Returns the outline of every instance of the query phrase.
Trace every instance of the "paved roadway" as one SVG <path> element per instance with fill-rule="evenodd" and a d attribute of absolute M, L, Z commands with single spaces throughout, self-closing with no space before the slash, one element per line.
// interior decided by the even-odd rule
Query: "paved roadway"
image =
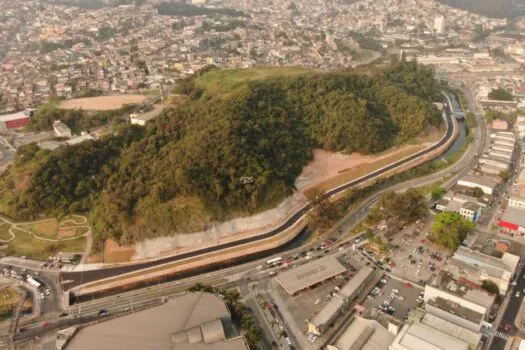
<path fill-rule="evenodd" d="M 273 237 L 279 234 L 292 226 L 311 209 L 311 204 L 307 204 L 297 212 L 290 217 L 280 226 L 266 233 L 236 241 L 216 245 L 190 252 L 177 255 L 148 262 L 134 264 L 130 264 L 123 266 L 108 268 L 85 271 L 67 272 L 62 272 L 62 281 L 71 281 L 64 284 L 64 289 L 68 290 L 83 284 L 135 271 L 152 267 L 163 264 L 182 260 L 188 258 L 211 253 Z M 448 126 L 446 134 L 439 142 L 428 148 L 404 159 L 400 160 L 353 181 L 337 187 L 327 192 L 323 196 L 326 198 L 346 190 L 351 187 L 364 183 L 372 179 L 407 163 L 440 147 L 451 139 L 455 129 L 449 126 L 453 124 L 451 114 L 447 112 L 446 121 Z"/>
<path fill-rule="evenodd" d="M 516 280 L 517 284 L 513 289 L 509 291 L 510 295 L 510 299 L 501 321 L 500 325 L 494 325 L 496 335 L 493 339 L 490 348 L 492 350 L 503 350 L 509 337 L 505 335 L 507 334 L 510 336 L 519 336 L 525 338 L 525 332 L 519 332 L 515 326 L 514 323 L 525 294 L 525 269 L 523 269 Z M 502 327 L 506 324 L 512 325 L 510 331 L 504 331 Z M 516 298 L 515 293 L 519 291 L 520 292 L 520 296 Z"/>

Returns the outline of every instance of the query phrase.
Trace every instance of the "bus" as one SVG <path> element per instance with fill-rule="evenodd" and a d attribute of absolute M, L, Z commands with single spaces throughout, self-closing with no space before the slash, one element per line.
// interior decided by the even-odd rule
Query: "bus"
<path fill-rule="evenodd" d="M 27 282 L 37 288 L 39 288 L 41 285 L 41 283 L 40 283 L 36 280 L 31 277 L 28 277 L 27 280 Z"/>
<path fill-rule="evenodd" d="M 275 265 L 281 262 L 282 261 L 282 257 L 278 257 L 271 259 L 267 261 L 267 265 L 271 266 L 274 265 Z"/>

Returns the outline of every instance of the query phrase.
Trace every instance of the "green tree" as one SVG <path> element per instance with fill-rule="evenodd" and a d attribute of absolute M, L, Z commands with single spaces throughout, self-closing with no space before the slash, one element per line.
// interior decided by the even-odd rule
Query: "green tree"
<path fill-rule="evenodd" d="M 492 281 L 488 280 L 483 280 L 482 283 L 481 288 L 488 292 L 488 293 L 496 295 L 499 295 L 499 288 L 497 284 Z"/>
<path fill-rule="evenodd" d="M 446 193 L 446 189 L 445 189 L 442 187 L 435 187 L 437 188 L 433 188 L 431 192 L 431 196 L 433 200 L 439 200 L 443 198 L 443 197 Z"/>
<path fill-rule="evenodd" d="M 387 220 L 393 219 L 400 223 L 412 223 L 425 216 L 428 212 L 424 196 L 420 192 L 415 189 L 410 189 L 400 194 L 398 194 L 393 191 L 387 192 L 381 199 L 378 204 L 382 217 Z"/>
<path fill-rule="evenodd" d="M 513 97 L 512 93 L 507 90 L 503 88 L 496 88 L 498 89 L 494 89 L 488 94 L 488 98 L 494 100 L 508 101 L 512 101 Z"/>
<path fill-rule="evenodd" d="M 503 181 L 507 181 L 509 180 L 511 175 L 509 171 L 508 170 L 504 170 L 500 172 L 499 175 L 502 179 Z"/>
<path fill-rule="evenodd" d="M 479 198 L 483 196 L 484 194 L 483 190 L 479 187 L 474 187 L 472 190 L 472 195 L 477 198 Z"/>
<path fill-rule="evenodd" d="M 456 212 L 444 212 L 436 215 L 435 220 L 432 226 L 432 230 L 429 236 L 430 240 L 454 251 L 458 248 L 467 236 L 474 228 L 474 224 L 460 216 L 460 214 Z"/>

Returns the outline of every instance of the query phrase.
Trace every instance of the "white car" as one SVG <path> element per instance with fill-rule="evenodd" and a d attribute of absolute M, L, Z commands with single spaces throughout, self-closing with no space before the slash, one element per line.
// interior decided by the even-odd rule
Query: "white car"
<path fill-rule="evenodd" d="M 290 338 L 288 337 L 285 339 L 288 345 L 292 345 L 292 342 Z"/>
<path fill-rule="evenodd" d="M 516 298 L 520 297 L 520 293 L 518 290 L 515 295 L 515 297 L 518 297 Z"/>
<path fill-rule="evenodd" d="M 392 292 L 398 294 L 399 292 L 399 290 L 397 289 L 393 289 Z"/>
<path fill-rule="evenodd" d="M 316 305 L 320 303 L 321 299 L 317 299 L 315 302 Z"/>

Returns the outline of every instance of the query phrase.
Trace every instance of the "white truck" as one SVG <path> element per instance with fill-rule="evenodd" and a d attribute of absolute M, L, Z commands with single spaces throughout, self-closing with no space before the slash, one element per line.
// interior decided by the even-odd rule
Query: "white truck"
<path fill-rule="evenodd" d="M 37 288 L 39 288 L 41 285 L 41 283 L 31 277 L 26 278 L 27 282 Z"/>

